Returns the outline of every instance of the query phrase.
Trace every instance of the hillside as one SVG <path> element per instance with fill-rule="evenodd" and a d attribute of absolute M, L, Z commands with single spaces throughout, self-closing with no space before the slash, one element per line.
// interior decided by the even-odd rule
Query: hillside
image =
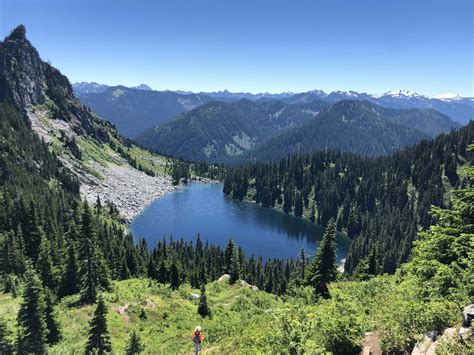
<path fill-rule="evenodd" d="M 159 124 L 167 122 L 179 114 L 194 108 L 211 100 L 211 97 L 200 94 L 181 94 L 170 91 L 161 91 L 145 90 L 138 88 L 130 88 L 123 86 L 114 86 L 112 87 L 106 87 L 103 91 L 97 92 L 90 92 L 84 93 L 78 88 L 78 96 L 82 103 L 89 107 L 101 117 L 114 124 L 119 132 L 127 138 L 131 138 L 136 136 L 146 130 Z"/>
<path fill-rule="evenodd" d="M 164 154 L 176 156 L 189 160 L 215 162 L 228 162 L 238 158 L 261 142 L 288 128 L 298 126 L 314 117 L 326 104 L 315 101 L 310 104 L 288 106 L 279 101 L 257 102 L 244 99 L 236 102 L 228 103 L 214 101 L 183 114 L 167 124 L 161 125 L 147 131 L 137 137 L 136 141 L 146 147 Z"/>
<path fill-rule="evenodd" d="M 322 110 L 315 118 L 300 126 L 289 130 L 260 145 L 250 154 L 254 158 L 267 160 L 277 159 L 289 154 L 303 154 L 326 148 L 334 149 L 371 156 L 386 155 L 407 146 L 417 143 L 423 139 L 432 138 L 441 133 L 448 132 L 452 129 L 459 126 L 448 117 L 433 110 L 407 110 L 389 109 L 372 104 L 367 101 L 343 100 L 335 103 Z"/>
<path fill-rule="evenodd" d="M 465 124 L 474 118 L 474 99 L 470 97 L 457 97 L 457 96 L 446 98 L 431 98 L 417 93 L 404 90 L 392 91 L 381 94 L 374 95 L 352 91 L 334 91 L 329 93 L 319 90 L 314 90 L 308 92 L 296 94 L 282 99 L 285 102 L 290 104 L 295 103 L 308 103 L 314 100 L 320 101 L 335 102 L 343 100 L 365 100 L 378 105 L 390 108 L 401 109 L 432 109 L 440 112 L 450 117 L 455 121 L 461 124 Z"/>
<path fill-rule="evenodd" d="M 474 140 L 474 121 L 468 125 L 449 134 L 444 134 L 432 141 L 425 141 L 387 157 L 371 158 L 329 150 L 321 151 L 306 155 L 290 156 L 275 162 L 256 162 L 234 169 L 229 169 L 225 179 L 224 193 L 236 199 L 246 199 L 267 207 L 281 208 L 284 212 L 308 218 L 324 227 L 332 217 L 337 221 L 338 230 L 346 232 L 352 241 L 345 264 L 345 270 L 351 274 L 360 262 L 374 247 L 377 257 L 377 264 L 382 272 L 394 272 L 397 267 L 409 258 L 418 227 L 427 228 L 433 221 L 429 211 L 432 205 L 442 207 L 449 204 L 452 189 L 468 184 L 462 167 L 472 163 L 472 153 L 467 153 L 467 145 Z"/>
<path fill-rule="evenodd" d="M 288 158 L 277 163 L 258 163 L 228 172 L 225 191 L 240 199 L 257 197 L 270 206 L 282 197 L 285 211 L 306 214 L 305 195 L 317 203 L 318 220 L 327 227 L 315 255 L 308 256 L 303 249 L 296 259 L 269 259 L 246 255 L 231 239 L 224 248 L 204 242 L 198 236 L 195 242 L 163 238 L 155 247 L 127 232 L 123 206 L 140 209 L 140 198 L 158 193 L 152 183 L 170 179 L 189 178 L 191 168 L 207 171 L 213 166 L 186 164 L 156 156 L 129 143 L 109 124 L 88 111 L 75 97 L 68 79 L 42 60 L 26 37 L 25 27 L 19 26 L 0 45 L 0 273 L 0 354 L 129 353 L 183 353 L 194 350 L 190 335 L 196 325 L 204 327 L 204 351 L 213 353 L 315 353 L 356 354 L 376 349 L 394 353 L 413 352 L 422 345 L 443 354 L 472 353 L 473 339 L 469 328 L 471 313 L 463 317 L 463 309 L 472 302 L 474 193 L 472 160 L 474 123 L 386 158 L 371 159 L 326 150 L 309 156 Z M 336 229 L 342 226 L 353 239 L 353 247 L 344 274 L 336 268 Z"/>
<path fill-rule="evenodd" d="M 250 158 L 265 159 L 277 159 L 291 153 L 308 153 L 319 149 L 330 148 L 368 155 L 384 155 L 460 126 L 448 117 L 433 110 L 401 110 L 389 109 L 361 101 L 340 101 L 330 105 L 323 101 L 314 101 L 290 105 L 277 101 L 267 101 L 253 102 L 246 99 L 232 103 L 212 102 L 185 113 L 169 123 L 150 129 L 137 137 L 136 141 L 141 145 L 164 154 L 177 156 L 187 160 L 230 163 L 243 162 Z"/>
<path fill-rule="evenodd" d="M 38 53 L 28 40 L 24 26 L 18 26 L 0 45 L 0 101 L 7 102 L 18 110 L 25 121 L 48 145 L 50 150 L 70 169 L 79 180 L 81 196 L 92 203 L 99 197 L 104 201 L 109 201 L 118 207 L 122 217 L 129 220 L 151 201 L 174 189 L 169 173 L 172 165 L 167 159 L 150 153 L 133 145 L 121 136 L 111 124 L 99 118 L 81 103 L 75 96 L 69 80 L 56 69 L 41 59 Z"/>

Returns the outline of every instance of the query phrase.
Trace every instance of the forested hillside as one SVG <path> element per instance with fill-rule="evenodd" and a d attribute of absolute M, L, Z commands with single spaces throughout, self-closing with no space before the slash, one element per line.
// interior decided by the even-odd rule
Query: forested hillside
<path fill-rule="evenodd" d="M 344 100 L 335 103 L 322 110 L 315 118 L 300 126 L 286 131 L 255 148 L 250 155 L 258 160 L 275 160 L 290 154 L 305 154 L 324 149 L 334 149 L 371 156 L 386 155 L 430 137 L 434 137 L 438 134 L 459 126 L 448 117 L 438 112 L 431 110 L 405 110 L 389 109 L 372 104 L 366 101 Z"/>
<path fill-rule="evenodd" d="M 170 91 L 162 91 L 144 90 L 137 88 L 130 88 L 123 86 L 107 87 L 104 91 L 79 94 L 79 99 L 101 117 L 107 120 L 115 125 L 120 133 L 128 138 L 134 137 L 148 129 L 162 123 L 168 122 L 180 113 L 190 110 L 207 102 L 211 101 L 211 97 L 200 94 L 181 94 Z"/>
<path fill-rule="evenodd" d="M 384 108 L 364 101 L 346 100 L 331 104 L 321 101 L 288 105 L 278 101 L 251 102 L 247 99 L 232 103 L 212 102 L 185 113 L 173 121 L 149 130 L 137 137 L 136 141 L 146 147 L 164 154 L 176 156 L 188 160 L 214 162 L 222 162 L 231 164 L 240 163 L 254 159 L 274 160 L 293 153 L 309 153 L 319 149 L 330 148 L 373 156 L 387 154 L 443 132 L 448 132 L 459 125 L 443 114 L 432 110 L 400 110 Z"/>
<path fill-rule="evenodd" d="M 127 353 L 183 353 L 192 349 L 191 330 L 202 323 L 205 336 L 204 350 L 216 353 L 359 353 L 370 331 L 385 352 L 411 351 L 424 334 L 432 331 L 438 339 L 438 352 L 465 353 L 472 351 L 472 337 L 459 341 L 459 336 L 440 336 L 445 327 L 455 326 L 453 334 L 459 335 L 462 308 L 472 300 L 474 200 L 472 158 L 473 122 L 464 128 L 386 158 L 366 159 L 355 155 L 326 151 L 312 155 L 287 158 L 278 163 L 260 163 L 229 171 L 224 189 L 236 198 L 254 198 L 266 205 L 282 204 L 286 212 L 306 213 L 315 200 L 315 217 L 327 227 L 316 254 L 309 259 L 304 250 L 293 260 L 270 259 L 247 255 L 230 240 L 224 249 L 204 242 L 198 236 L 195 243 L 166 238 L 153 247 L 127 233 L 115 204 L 97 198 L 92 204 L 81 199 L 82 177 L 78 172 L 104 163 L 119 153 L 133 171 L 148 170 L 147 177 L 156 174 L 162 168 L 151 160 L 155 157 L 128 143 L 111 127 L 86 110 L 73 95 L 68 80 L 40 58 L 25 37 L 25 29 L 21 25 L 0 46 L 0 271 L 0 354 Z M 354 239 L 346 274 L 336 270 L 336 228 L 345 228 Z M 191 168 L 200 173 L 222 174 L 220 166 L 176 164 L 170 167 L 176 180 L 189 178 Z M 411 259 L 394 275 L 376 276 L 383 270 L 392 271 L 405 257 L 416 237 Z M 36 117 L 38 111 L 54 115 Z M 426 229 L 416 235 L 418 224 Z M 66 136 L 83 140 L 77 144 Z M 440 206 L 428 211 L 430 203 Z M 402 254 L 393 255 L 399 246 Z M 66 131 L 61 137 L 59 127 Z"/>
<path fill-rule="evenodd" d="M 229 170 L 225 180 L 224 192 L 236 199 L 248 199 L 264 206 L 281 208 L 284 212 L 306 217 L 325 227 L 331 218 L 337 219 L 337 230 L 346 231 L 352 242 L 345 266 L 347 272 L 352 273 L 360 262 L 374 249 L 376 255 L 378 272 L 393 272 L 396 267 L 407 260 L 419 227 L 426 228 L 434 221 L 429 212 L 430 206 L 450 206 L 450 189 L 466 185 L 465 175 L 459 167 L 471 162 L 473 158 L 466 150 L 468 144 L 474 140 L 474 122 L 467 126 L 449 134 L 442 135 L 432 141 L 426 141 L 388 157 L 374 159 L 328 150 L 306 155 L 291 156 L 274 163 L 256 162 L 240 168 Z"/>

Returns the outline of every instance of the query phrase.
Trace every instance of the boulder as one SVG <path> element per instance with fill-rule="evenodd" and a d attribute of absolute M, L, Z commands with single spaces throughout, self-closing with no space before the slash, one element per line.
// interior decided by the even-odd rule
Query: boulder
<path fill-rule="evenodd" d="M 200 298 L 199 294 L 193 293 L 190 294 L 191 299 L 195 300 Z"/>
<path fill-rule="evenodd" d="M 417 343 L 412 351 L 412 355 L 426 355 L 429 349 L 433 344 L 436 336 L 436 332 L 429 332 L 425 334 L 422 340 L 418 342 Z"/>
<path fill-rule="evenodd" d="M 230 279 L 230 275 L 228 274 L 224 274 L 216 281 L 221 282 L 228 281 Z"/>
<path fill-rule="evenodd" d="M 470 338 L 472 335 L 473 337 L 473 333 L 471 329 L 466 327 L 461 327 L 459 330 L 459 335 L 462 341 L 464 342 Z"/>
<path fill-rule="evenodd" d="M 463 311 L 463 326 L 466 327 L 470 327 L 471 325 L 472 319 L 474 319 L 474 304 L 469 304 L 471 305 L 466 306 Z"/>

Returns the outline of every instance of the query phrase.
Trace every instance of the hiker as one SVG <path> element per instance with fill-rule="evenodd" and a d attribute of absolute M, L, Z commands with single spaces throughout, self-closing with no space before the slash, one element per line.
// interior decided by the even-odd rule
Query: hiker
<path fill-rule="evenodd" d="M 195 346 L 195 354 L 197 355 L 201 350 L 201 346 L 203 338 L 203 336 L 201 332 L 201 327 L 199 326 L 197 326 L 193 334 L 192 339 Z"/>

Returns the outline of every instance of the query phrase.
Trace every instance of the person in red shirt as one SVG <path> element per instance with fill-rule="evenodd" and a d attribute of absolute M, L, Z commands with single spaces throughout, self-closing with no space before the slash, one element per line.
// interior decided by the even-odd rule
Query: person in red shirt
<path fill-rule="evenodd" d="M 193 334 L 192 339 L 195 346 L 195 354 L 198 355 L 199 353 L 202 349 L 202 342 L 204 337 L 203 336 L 201 332 L 201 327 L 199 326 L 197 326 Z"/>

